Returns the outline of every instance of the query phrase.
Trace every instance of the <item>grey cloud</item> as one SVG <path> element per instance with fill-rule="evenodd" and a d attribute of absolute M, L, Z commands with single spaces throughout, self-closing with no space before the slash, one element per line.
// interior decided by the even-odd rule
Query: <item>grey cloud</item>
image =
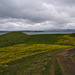
<path fill-rule="evenodd" d="M 4 29 L 5 30 L 20 30 L 24 29 L 22 30 L 26 29 L 24 30 L 29 29 L 45 29 L 49 28 L 51 29 L 60 28 L 58 29 L 65 28 L 75 28 L 75 13 L 74 15 L 75 11 L 75 0 L 0 0 L 0 30 Z"/>
<path fill-rule="evenodd" d="M 75 0 L 58 0 L 58 1 L 68 4 L 75 4 Z"/>

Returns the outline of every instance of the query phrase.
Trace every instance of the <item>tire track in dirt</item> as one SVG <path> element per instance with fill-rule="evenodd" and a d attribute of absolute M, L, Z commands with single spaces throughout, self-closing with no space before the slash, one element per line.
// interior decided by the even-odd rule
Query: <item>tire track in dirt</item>
<path fill-rule="evenodd" d="M 73 49 L 68 50 L 66 53 L 60 55 L 59 58 L 60 62 L 63 67 L 64 71 L 66 75 L 75 75 L 75 64 L 71 61 L 70 57 L 74 52 L 75 54 L 75 48 Z"/>

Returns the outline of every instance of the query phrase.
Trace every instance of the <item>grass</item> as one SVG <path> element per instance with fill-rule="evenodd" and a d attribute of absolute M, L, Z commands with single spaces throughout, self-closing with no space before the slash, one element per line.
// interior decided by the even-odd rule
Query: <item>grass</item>
<path fill-rule="evenodd" d="M 44 70 L 43 70 L 41 75 L 53 75 L 53 69 L 54 71 L 53 65 L 53 61 L 51 57 L 50 57 L 47 63 L 47 65 L 46 65 Z"/>
<path fill-rule="evenodd" d="M 75 37 L 73 37 L 69 35 L 63 35 L 65 36 L 60 36 L 58 42 L 59 44 L 70 45 L 74 45 L 75 47 Z"/>
<path fill-rule="evenodd" d="M 75 62 L 75 52 L 73 55 L 72 53 L 71 59 L 74 64 Z"/>
<path fill-rule="evenodd" d="M 55 68 L 54 66 L 55 71 L 55 75 L 63 75 L 62 71 L 59 64 L 57 58 L 55 61 Z"/>
<path fill-rule="evenodd" d="M 9 63 L 7 63 L 8 66 L 6 67 L 1 70 L 2 75 L 17 75 L 18 73 L 19 75 L 37 75 L 38 74 L 38 75 L 42 75 L 42 70 L 44 72 L 44 68 L 47 68 L 47 65 L 49 66 L 49 63 L 46 63 L 49 62 L 51 57 L 55 56 L 58 53 L 65 49 L 52 50 L 52 51 L 48 51 L 48 52 L 37 53 L 40 53 L 19 59 L 18 59 L 14 61 Z M 49 68 L 47 69 L 48 71 L 45 72 L 48 72 L 49 71 Z M 45 69 L 46 70 L 46 69 Z M 14 74 L 15 73 L 15 74 Z M 39 74 L 38 73 L 39 73 Z"/>
<path fill-rule="evenodd" d="M 3 47 L 10 46 L 22 43 L 26 43 L 25 42 L 28 37 L 27 34 L 25 34 L 21 32 L 11 32 L 6 34 L 0 35 L 0 47 Z"/>
<path fill-rule="evenodd" d="M 74 33 L 72 34 L 44 34 L 32 35 L 28 35 L 21 32 L 11 32 L 6 34 L 0 35 L 0 47 L 4 47 L 11 46 L 18 44 L 24 44 L 22 43 L 27 44 L 51 44 L 64 45 L 68 45 L 75 46 L 75 38 Z"/>
<path fill-rule="evenodd" d="M 50 69 L 52 68 L 51 65 L 53 65 L 53 60 L 50 58 L 52 58 L 58 54 L 60 52 L 66 49 L 67 48 L 69 48 L 75 46 L 75 37 L 74 33 L 72 34 L 44 34 L 32 35 L 28 35 L 21 32 L 12 32 L 2 35 L 0 35 L 0 74 L 3 75 L 46 75 L 51 74 L 50 71 L 51 73 Z M 59 64 L 57 60 L 55 62 L 55 66 L 52 71 L 54 70 L 55 74 L 56 75 L 62 75 L 62 72 Z M 75 55 L 71 56 L 74 57 L 74 56 Z"/>
<path fill-rule="evenodd" d="M 30 45 L 24 44 L 19 44 L 17 45 L 12 46 L 1 48 L 0 49 L 0 66 L 2 66 L 6 67 L 8 63 L 9 63 L 18 59 L 22 59 L 21 58 L 30 56 L 41 53 L 50 51 L 59 49 L 68 47 L 70 46 L 66 46 L 62 45 L 64 46 L 60 45 L 56 45 L 44 44 L 34 44 Z"/>
<path fill-rule="evenodd" d="M 64 69 L 63 68 L 58 57 L 54 59 L 56 60 L 53 61 L 55 61 L 54 65 L 55 75 L 65 75 Z"/>
<path fill-rule="evenodd" d="M 30 36 L 27 42 L 27 43 L 31 43 L 30 44 L 32 43 L 37 44 L 35 43 L 40 44 L 55 44 L 57 41 L 59 36 L 60 36 L 62 35 L 50 34 L 40 34 L 38 35 L 28 35 Z M 55 38 L 56 38 L 56 39 L 55 40 Z"/>

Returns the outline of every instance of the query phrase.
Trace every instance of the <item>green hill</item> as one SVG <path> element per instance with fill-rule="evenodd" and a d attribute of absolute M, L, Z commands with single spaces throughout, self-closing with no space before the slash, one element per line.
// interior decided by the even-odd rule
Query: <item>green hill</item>
<path fill-rule="evenodd" d="M 75 46 L 75 33 L 71 34 L 46 34 L 32 35 L 28 35 L 21 32 L 12 32 L 2 35 L 0 35 L 0 75 L 50 75 L 48 74 L 53 75 L 63 75 L 63 71 L 59 62 L 58 58 L 58 54 L 61 54 L 63 50 L 64 51 Z M 74 55 L 72 59 L 73 61 L 74 59 Z"/>
<path fill-rule="evenodd" d="M 9 32 L 9 33 L 2 35 L 0 35 L 0 47 L 10 46 L 21 43 L 24 43 L 28 37 L 28 35 L 21 32 Z"/>
<path fill-rule="evenodd" d="M 23 43 L 28 44 L 60 44 L 63 45 L 61 44 L 66 45 L 75 45 L 75 34 L 74 36 L 75 33 L 71 34 L 46 34 L 32 35 L 28 35 L 21 32 L 12 32 L 2 35 L 0 35 L 0 47 L 10 46 Z"/>

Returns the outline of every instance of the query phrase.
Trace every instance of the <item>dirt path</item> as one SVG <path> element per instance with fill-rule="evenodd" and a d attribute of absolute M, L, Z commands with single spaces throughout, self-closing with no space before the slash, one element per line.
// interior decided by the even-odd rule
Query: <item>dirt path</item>
<path fill-rule="evenodd" d="M 71 54 L 75 53 L 75 48 L 73 49 L 71 49 L 64 53 L 59 56 L 59 58 L 60 62 L 63 67 L 64 71 L 66 75 L 75 75 L 75 65 L 71 60 L 70 58 Z"/>

